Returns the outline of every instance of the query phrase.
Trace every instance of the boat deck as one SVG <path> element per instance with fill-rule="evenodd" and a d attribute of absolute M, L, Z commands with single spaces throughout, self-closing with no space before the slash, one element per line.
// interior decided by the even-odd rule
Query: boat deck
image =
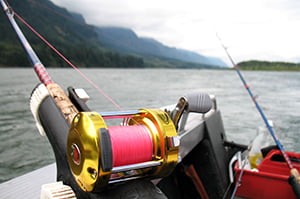
<path fill-rule="evenodd" d="M 56 164 L 54 163 L 36 170 L 5 182 L 0 184 L 0 198 L 11 199 L 20 199 L 29 198 L 31 199 L 40 198 L 41 187 L 44 183 L 45 184 L 56 182 Z M 243 199 L 239 197 L 238 197 L 234 197 L 234 199 Z"/>
<path fill-rule="evenodd" d="M 17 199 L 32 198 L 32 199 L 36 198 L 40 198 L 41 185 L 56 182 L 56 164 L 54 163 L 36 170 L 8 181 L 0 184 L 0 198 L 11 199 Z"/>

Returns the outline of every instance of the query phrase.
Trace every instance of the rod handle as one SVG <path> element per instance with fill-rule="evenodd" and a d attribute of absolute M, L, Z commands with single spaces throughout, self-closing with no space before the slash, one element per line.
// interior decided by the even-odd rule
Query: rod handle
<path fill-rule="evenodd" d="M 61 111 L 64 117 L 70 125 L 72 123 L 73 119 L 78 112 L 77 108 L 75 106 L 70 100 L 63 90 L 58 84 L 54 83 L 50 84 L 49 84 L 46 86 L 50 94 L 54 100 L 58 107 Z"/>

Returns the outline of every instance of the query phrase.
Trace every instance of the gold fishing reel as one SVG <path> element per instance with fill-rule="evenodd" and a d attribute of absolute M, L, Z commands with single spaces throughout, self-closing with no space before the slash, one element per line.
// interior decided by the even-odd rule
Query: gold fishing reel
<path fill-rule="evenodd" d="M 68 137 L 67 150 L 68 162 L 73 175 L 77 183 L 84 191 L 91 192 L 96 192 L 101 190 L 109 184 L 120 182 L 128 180 L 147 177 L 154 178 L 164 177 L 172 172 L 178 161 L 179 143 L 179 139 L 173 122 L 168 114 L 162 110 L 150 109 L 141 109 L 136 111 L 109 113 L 85 112 L 81 112 L 76 115 L 71 125 Z M 111 127 L 107 127 L 105 119 L 123 118 L 124 124 L 120 126 Z"/>

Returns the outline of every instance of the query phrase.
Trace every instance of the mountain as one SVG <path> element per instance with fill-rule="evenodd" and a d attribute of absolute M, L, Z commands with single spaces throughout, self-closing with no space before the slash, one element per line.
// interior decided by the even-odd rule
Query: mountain
<path fill-rule="evenodd" d="M 13 9 L 53 45 L 63 54 L 75 64 L 82 67 L 144 67 L 144 63 L 142 58 L 134 56 L 122 56 L 106 47 L 99 41 L 98 36 L 93 27 L 86 24 L 82 16 L 81 15 L 68 12 L 65 8 L 61 8 L 55 5 L 50 0 L 23 0 L 21 1 L 12 1 L 10 2 Z M 0 65 L 5 66 L 30 66 L 30 65 L 24 52 L 16 37 L 16 35 L 8 22 L 7 18 L 3 12 L 0 12 L 0 17 L 1 21 L 0 26 L 0 33 L 1 37 L 0 42 Z M 47 66 L 62 67 L 66 67 L 67 64 L 51 50 L 25 26 L 16 19 L 25 35 L 43 63 Z"/>
<path fill-rule="evenodd" d="M 220 60 L 203 56 L 193 52 L 178 49 L 166 46 L 155 40 L 148 38 L 139 38 L 131 29 L 102 27 L 96 27 L 86 24 L 85 19 L 79 14 L 70 12 L 66 9 L 57 6 L 48 0 L 23 0 L 21 1 L 11 1 L 12 8 L 62 53 L 76 65 L 80 67 L 137 67 L 141 68 L 146 67 L 185 68 L 216 68 L 216 66 L 224 66 Z M 4 13 L 1 11 L 0 16 L 1 21 L 0 26 L 0 33 L 1 37 L 0 44 L 0 66 L 28 66 L 30 65 Z M 38 38 L 31 32 L 23 24 L 19 23 L 24 33 L 42 61 L 46 66 L 63 67 L 68 65 L 59 57 Z"/>
<path fill-rule="evenodd" d="M 127 53 L 134 53 L 144 55 L 151 55 L 169 58 L 177 59 L 183 61 L 203 64 L 210 65 L 223 66 L 227 65 L 221 60 L 217 58 L 213 58 L 205 56 L 199 54 L 194 52 L 167 46 L 151 38 L 138 37 L 135 32 L 130 29 L 117 27 L 95 27 L 99 37 L 99 40 L 104 44 L 120 52 Z"/>

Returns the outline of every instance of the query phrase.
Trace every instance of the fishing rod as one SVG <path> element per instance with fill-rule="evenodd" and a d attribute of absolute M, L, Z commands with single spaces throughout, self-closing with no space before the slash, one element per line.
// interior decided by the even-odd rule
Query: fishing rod
<path fill-rule="evenodd" d="M 56 171 L 57 181 L 61 181 L 73 188 L 78 196 L 84 196 L 72 175 L 67 160 L 67 154 L 66 149 L 68 133 L 71 124 L 78 111 L 76 107 L 60 86 L 53 81 L 46 69 L 34 51 L 19 27 L 14 18 L 15 15 L 18 16 L 12 9 L 6 1 L 0 0 L 0 2 L 6 15 L 7 15 L 8 19 L 28 57 L 41 83 L 33 91 L 30 98 L 30 108 L 36 122 L 37 128 L 41 135 L 46 135 L 53 149 L 56 161 Z"/>
<path fill-rule="evenodd" d="M 293 165 L 290 158 L 289 157 L 285 151 L 282 144 L 281 143 L 276 135 L 274 130 L 272 126 L 270 124 L 267 118 L 252 92 L 241 72 L 238 65 L 236 64 L 226 48 L 218 34 L 216 34 L 217 38 L 219 39 L 220 43 L 227 55 L 232 65 L 235 69 L 239 77 L 251 98 L 262 118 L 272 137 L 282 154 L 287 164 L 290 169 L 291 176 L 295 179 L 294 184 L 296 187 L 292 186 L 297 196 L 300 197 L 300 176 L 298 171 Z M 295 188 L 297 189 L 295 191 L 294 187 Z"/>
<path fill-rule="evenodd" d="M 68 121 L 69 125 L 72 121 L 74 117 L 78 112 L 77 108 L 76 108 L 59 85 L 55 83 L 54 82 L 48 73 L 46 69 L 34 51 L 21 30 L 16 22 L 14 18 L 14 11 L 3 1 L 5 0 L 1 0 L 1 4 L 3 8 L 3 9 L 7 16 L 12 27 L 15 31 L 21 44 L 25 51 L 38 77 L 42 84 L 46 86 L 47 89 L 55 101 L 57 105 L 60 109 L 65 118 Z"/>

